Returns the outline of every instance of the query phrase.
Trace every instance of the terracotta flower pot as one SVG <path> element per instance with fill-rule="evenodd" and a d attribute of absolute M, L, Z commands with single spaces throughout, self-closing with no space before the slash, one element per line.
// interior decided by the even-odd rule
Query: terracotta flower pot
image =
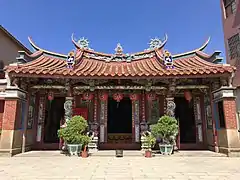
<path fill-rule="evenodd" d="M 145 150 L 145 157 L 147 158 L 151 158 L 152 156 L 152 151 L 147 150 L 146 152 Z"/>
<path fill-rule="evenodd" d="M 88 152 L 86 151 L 82 151 L 81 155 L 83 159 L 84 158 L 87 158 L 88 156 Z"/>

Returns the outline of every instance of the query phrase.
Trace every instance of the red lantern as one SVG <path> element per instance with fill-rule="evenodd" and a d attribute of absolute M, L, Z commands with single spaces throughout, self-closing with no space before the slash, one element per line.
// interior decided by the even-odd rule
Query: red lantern
<path fill-rule="evenodd" d="M 48 100 L 51 101 L 54 99 L 54 93 L 51 91 L 49 91 L 48 96 Z"/>
<path fill-rule="evenodd" d="M 138 96 L 138 94 L 130 94 L 130 96 L 129 96 L 132 101 L 135 101 L 139 99 Z"/>
<path fill-rule="evenodd" d="M 185 98 L 189 103 L 192 99 L 192 95 L 190 91 L 186 90 L 185 92 L 184 90 L 184 96 Z"/>
<path fill-rule="evenodd" d="M 104 92 L 103 92 L 99 94 L 99 99 L 102 101 L 106 101 L 108 98 L 108 94 Z"/>
<path fill-rule="evenodd" d="M 114 95 L 113 93 L 113 98 L 115 101 L 120 102 L 123 98 L 123 94 L 121 93 L 115 93 Z"/>
<path fill-rule="evenodd" d="M 147 100 L 152 101 L 156 99 L 156 94 L 154 93 L 148 93 L 146 96 Z"/>
<path fill-rule="evenodd" d="M 93 93 L 92 93 L 87 92 L 83 94 L 83 98 L 84 100 L 88 100 L 88 101 L 92 100 L 94 96 Z"/>

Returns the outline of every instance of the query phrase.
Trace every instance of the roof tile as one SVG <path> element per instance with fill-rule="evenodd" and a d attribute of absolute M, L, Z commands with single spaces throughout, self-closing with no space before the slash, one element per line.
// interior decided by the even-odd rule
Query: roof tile
<path fill-rule="evenodd" d="M 20 74 L 31 75 L 71 76 L 80 77 L 105 77 L 149 77 L 176 76 L 191 75 L 195 75 L 231 73 L 235 70 L 236 67 L 219 64 L 215 64 L 207 61 L 201 58 L 198 54 L 194 54 L 191 56 L 183 57 L 179 57 L 174 60 L 174 69 L 166 69 L 161 60 L 156 56 L 149 58 L 145 58 L 128 62 L 124 61 L 120 62 L 113 61 L 109 62 L 102 60 L 92 59 L 88 57 L 82 56 L 84 54 L 79 52 L 77 56 L 81 58 L 73 69 L 67 69 L 66 65 L 66 61 L 63 59 L 55 57 L 51 57 L 43 54 L 36 59 L 29 63 L 11 66 L 6 66 L 6 71 L 10 73 Z"/>

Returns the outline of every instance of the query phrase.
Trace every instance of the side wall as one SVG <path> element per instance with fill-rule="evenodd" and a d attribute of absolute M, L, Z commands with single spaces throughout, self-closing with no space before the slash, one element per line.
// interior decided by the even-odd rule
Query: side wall
<path fill-rule="evenodd" d="M 16 62 L 16 57 L 18 57 L 18 51 L 23 50 L 22 47 L 21 47 L 10 39 L 6 34 L 1 31 L 0 32 L 0 61 L 3 61 L 5 66 L 11 63 Z"/>

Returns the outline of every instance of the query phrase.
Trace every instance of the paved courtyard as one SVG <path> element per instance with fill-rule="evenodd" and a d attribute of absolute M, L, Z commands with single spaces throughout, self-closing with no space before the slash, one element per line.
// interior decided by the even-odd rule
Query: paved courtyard
<path fill-rule="evenodd" d="M 209 179 L 214 180 L 220 179 L 231 180 L 240 180 L 240 158 L 231 158 L 216 156 L 217 157 L 198 156 L 196 153 L 196 157 L 184 156 L 173 156 L 165 157 L 159 156 L 152 158 L 146 158 L 139 156 L 126 156 L 122 158 L 109 157 L 105 156 L 99 157 L 94 156 L 85 159 L 77 157 L 66 157 L 55 153 L 55 155 L 51 154 L 39 156 L 29 155 L 21 155 L 10 158 L 2 157 L 0 159 L 0 180 L 37 180 L 52 179 L 59 180 L 63 179 L 82 180 L 113 180 L 117 179 L 126 180 L 141 180 L 145 179 L 149 180 L 170 179 L 179 179 L 186 180 L 190 179 L 197 180 Z"/>

